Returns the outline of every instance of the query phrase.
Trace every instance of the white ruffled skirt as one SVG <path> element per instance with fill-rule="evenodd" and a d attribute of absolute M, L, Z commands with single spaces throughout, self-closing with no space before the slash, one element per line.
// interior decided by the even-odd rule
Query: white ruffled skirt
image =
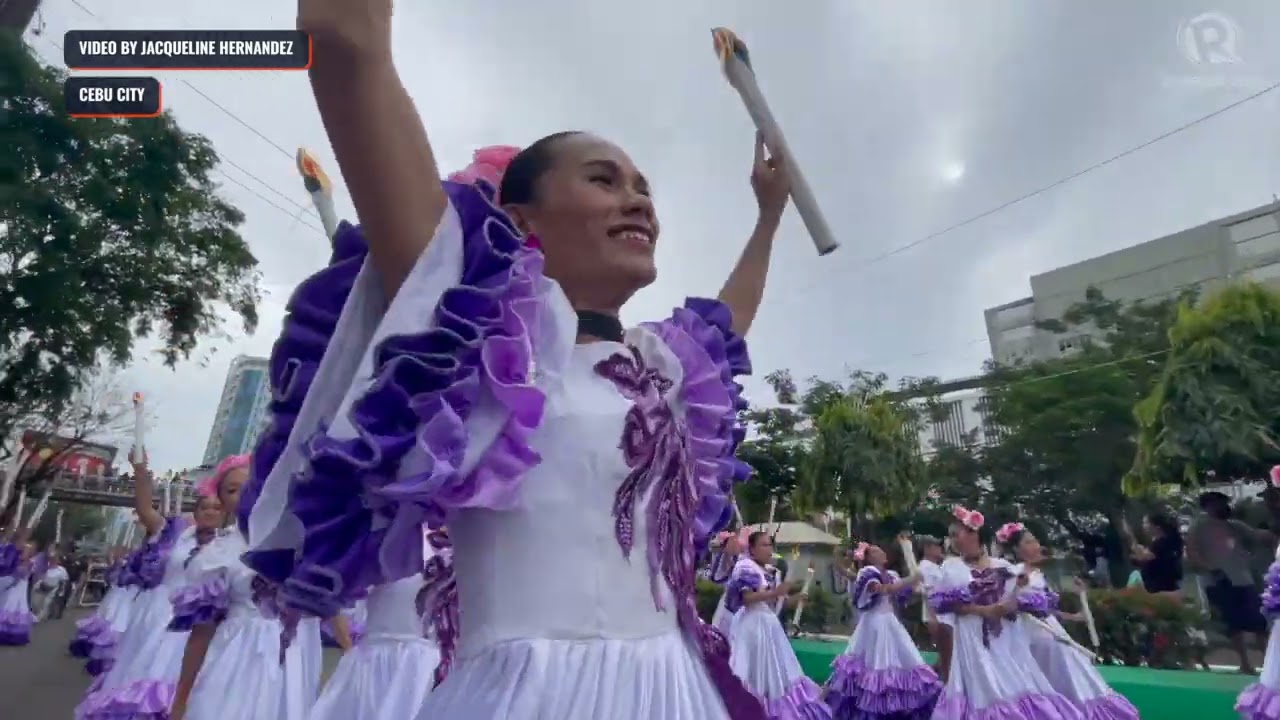
<path fill-rule="evenodd" d="M 727 710 L 695 649 L 678 630 L 642 639 L 582 639 L 574 640 L 524 639 L 501 642 L 455 660 L 447 679 L 427 698 L 417 716 L 418 720 L 445 718 L 460 720 L 649 720 L 728 720 Z"/>
<path fill-rule="evenodd" d="M 1048 631 L 1034 624 L 1029 624 L 1026 629 L 1033 657 L 1053 688 L 1078 707 L 1088 720 L 1139 720 L 1138 711 L 1128 700 L 1111 689 L 1094 666 L 1092 659 L 1073 647 L 1056 640 Z M 1068 635 L 1056 617 L 1049 617 L 1044 621 L 1062 635 Z M 1026 618 L 1021 618 L 1019 624 L 1029 623 Z"/>
<path fill-rule="evenodd" d="M 764 703 L 769 718 L 831 718 L 831 712 L 821 698 L 821 689 L 804 674 L 788 638 L 770 603 L 757 603 L 739 610 L 734 616 L 729 637 L 731 655 L 730 665 L 735 675 Z"/>
<path fill-rule="evenodd" d="M 188 700 L 186 720 L 306 720 L 315 697 L 308 695 L 307 665 L 297 644 L 292 644 L 286 654 L 284 663 L 280 663 L 281 624 L 276 620 L 262 616 L 255 608 L 236 607 L 217 628 Z"/>
<path fill-rule="evenodd" d="M 367 636 L 352 650 L 343 657 L 321 693 L 310 714 L 310 720 L 410 720 L 417 717 L 434 684 L 434 672 L 440 660 L 440 651 L 434 642 L 418 636 L 377 633 Z"/>

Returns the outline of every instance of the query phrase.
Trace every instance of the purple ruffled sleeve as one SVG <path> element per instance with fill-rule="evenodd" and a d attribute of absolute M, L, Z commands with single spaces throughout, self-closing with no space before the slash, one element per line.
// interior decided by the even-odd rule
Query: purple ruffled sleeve
<path fill-rule="evenodd" d="M 935 591 L 930 593 L 928 597 L 929 606 L 937 613 L 953 613 L 959 607 L 973 603 L 972 593 L 968 587 L 954 587 Z"/>
<path fill-rule="evenodd" d="M 727 612 L 733 613 L 742 608 L 744 604 L 743 593 L 747 591 L 760 591 L 766 583 L 759 573 L 746 569 L 739 565 L 733 572 L 726 585 L 725 594 L 725 608 Z"/>
<path fill-rule="evenodd" d="M 851 595 L 855 609 L 864 611 L 872 607 L 877 599 L 877 595 L 873 592 L 874 587 L 886 582 L 878 568 L 872 567 L 865 567 L 860 569 L 855 579 Z"/>
<path fill-rule="evenodd" d="M 230 590 L 225 569 L 218 569 L 204 574 L 194 582 L 180 589 L 172 595 L 173 613 L 168 629 L 172 631 L 183 632 L 189 631 L 197 625 L 218 623 L 225 618 L 230 606 Z"/>
<path fill-rule="evenodd" d="M 21 552 L 16 544 L 10 543 L 0 544 L 0 577 L 14 576 L 18 573 L 21 562 Z"/>
<path fill-rule="evenodd" d="M 750 466 L 735 457 L 736 450 L 747 434 L 739 414 L 749 406 L 735 377 L 750 375 L 751 367 L 745 339 L 733 332 L 731 309 L 717 300 L 690 298 L 668 320 L 646 326 L 663 340 L 678 359 L 684 371 L 684 381 L 680 392 L 686 411 L 690 448 L 697 470 L 697 505 L 693 520 L 693 537 L 696 548 L 705 548 L 714 533 L 728 526 L 732 518 L 731 494 L 735 483 L 746 482 L 751 472 Z"/>
<path fill-rule="evenodd" d="M 706 577 L 708 580 L 717 584 L 725 584 L 729 579 L 735 563 L 735 558 L 728 557 L 724 552 L 720 551 L 713 554 L 707 568 Z"/>
<path fill-rule="evenodd" d="M 541 253 L 527 247 L 511 220 L 492 203 L 493 188 L 444 182 L 462 237 L 462 271 L 459 283 L 446 289 L 421 331 L 383 338 L 373 350 L 373 383 L 352 405 L 347 416 L 356 433 L 350 438 L 333 437 L 323 427 L 304 444 L 305 463 L 290 481 L 288 508 L 301 528 L 301 547 L 248 552 L 245 563 L 279 586 L 288 606 L 323 619 L 352 604 L 359 591 L 419 572 L 423 565 L 421 527 L 424 522 L 439 528 L 456 509 L 482 507 L 504 510 L 518 502 L 519 478 L 541 459 L 529 446 L 529 436 L 540 423 L 544 397 L 533 385 L 532 336 L 540 306 Z M 500 404 L 508 420 L 472 472 L 460 471 L 469 442 L 467 422 L 483 391 Z M 255 455 L 254 478 L 265 478 L 279 457 L 281 444 L 268 438 Z M 276 406 L 272 437 L 287 438 L 293 422 L 283 402 Z M 297 361 L 289 395 L 298 399 L 306 395 L 302 361 Z M 312 351 L 280 354 L 314 356 L 323 347 L 318 338 Z M 285 336 L 303 327 L 296 323 L 285 328 Z M 302 308 L 301 289 L 293 304 Z"/>
<path fill-rule="evenodd" d="M 1261 597 L 1261 609 L 1263 614 L 1270 619 L 1280 617 L 1280 561 L 1270 566 L 1264 580 L 1264 587 Z"/>
<path fill-rule="evenodd" d="M 272 393 L 268 408 L 271 422 L 260 438 L 253 454 L 249 481 L 244 486 L 237 510 L 240 530 L 247 535 L 250 515 L 270 472 L 282 454 L 327 347 L 334 334 L 343 308 L 351 294 L 368 249 L 359 228 L 345 221 L 340 223 L 333 239 L 333 251 L 327 267 L 301 283 L 288 300 L 282 332 L 273 347 L 269 362 L 269 375 Z"/>
<path fill-rule="evenodd" d="M 139 584 L 145 589 L 152 589 L 157 587 L 163 582 L 168 558 L 177 540 L 187 526 L 187 521 L 180 517 L 168 517 L 164 526 L 154 539 L 144 545 L 139 552 L 135 565 L 135 573 Z"/>
<path fill-rule="evenodd" d="M 1051 598 L 1049 593 L 1035 590 L 1024 590 L 1017 595 L 1017 602 L 1018 610 L 1041 619 L 1049 616 L 1054 610 L 1055 598 Z"/>

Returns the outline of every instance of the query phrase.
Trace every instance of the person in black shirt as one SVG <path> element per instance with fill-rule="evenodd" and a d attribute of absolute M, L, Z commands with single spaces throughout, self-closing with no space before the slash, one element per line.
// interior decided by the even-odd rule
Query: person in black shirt
<path fill-rule="evenodd" d="M 1184 542 L 1176 520 L 1170 516 L 1160 512 L 1152 512 L 1144 518 L 1143 529 L 1150 542 L 1145 546 L 1135 541 L 1131 548 L 1131 558 L 1139 567 L 1144 587 L 1149 594 L 1179 592 L 1183 575 Z"/>

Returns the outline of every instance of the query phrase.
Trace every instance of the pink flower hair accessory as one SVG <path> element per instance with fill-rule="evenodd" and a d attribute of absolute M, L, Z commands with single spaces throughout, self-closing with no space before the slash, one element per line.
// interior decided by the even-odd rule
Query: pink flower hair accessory
<path fill-rule="evenodd" d="M 511 162 L 521 151 L 521 148 L 513 146 L 497 145 L 480 148 L 474 152 L 472 162 L 467 167 L 448 176 L 449 181 L 465 184 L 473 184 L 479 180 L 483 180 L 490 184 L 495 190 L 500 187 L 502 178 Z"/>
<path fill-rule="evenodd" d="M 995 534 L 996 540 L 1002 544 L 1007 544 L 1012 537 L 1017 533 L 1027 530 L 1023 524 L 1015 522 L 1009 522 L 1000 527 Z"/>
<path fill-rule="evenodd" d="M 1270 481 L 1272 486 L 1280 488 L 1280 465 L 1272 467 L 1269 474 Z"/>
<path fill-rule="evenodd" d="M 953 508 L 953 517 L 970 530 L 976 531 L 982 528 L 985 524 L 985 518 L 980 512 L 967 509 L 958 505 Z"/>
<path fill-rule="evenodd" d="M 207 497 L 216 497 L 221 483 L 230 473 L 238 469 L 247 468 L 250 463 L 250 454 L 229 456 L 221 461 L 212 475 L 200 482 L 197 486 L 197 491 L 199 495 Z"/>
<path fill-rule="evenodd" d="M 859 562 L 864 560 L 866 553 L 870 546 L 865 542 L 860 542 L 853 551 L 853 559 Z"/>

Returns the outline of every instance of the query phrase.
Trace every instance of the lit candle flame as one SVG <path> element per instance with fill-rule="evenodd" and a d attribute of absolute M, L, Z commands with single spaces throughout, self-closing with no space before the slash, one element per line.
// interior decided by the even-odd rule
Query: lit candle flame
<path fill-rule="evenodd" d="M 306 148 L 299 148 L 296 159 L 299 173 L 303 176 L 305 186 L 309 192 L 328 192 L 331 186 L 330 180 L 321 167 L 317 159 Z"/>

